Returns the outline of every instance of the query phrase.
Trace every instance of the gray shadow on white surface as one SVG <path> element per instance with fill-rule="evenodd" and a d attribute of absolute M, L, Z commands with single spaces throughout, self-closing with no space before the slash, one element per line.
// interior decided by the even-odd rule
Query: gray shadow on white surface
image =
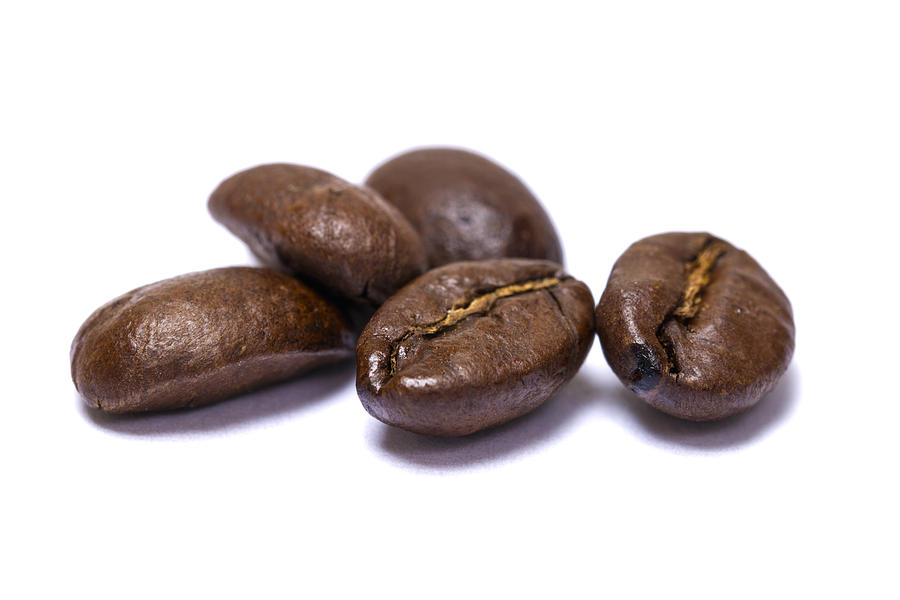
<path fill-rule="evenodd" d="M 349 360 L 338 364 L 318 369 L 288 382 L 277 384 L 207 406 L 184 410 L 128 415 L 110 415 L 99 410 L 88 407 L 80 396 L 75 393 L 84 418 L 98 427 L 120 433 L 139 436 L 147 436 L 221 431 L 247 424 L 298 412 L 325 401 L 334 396 L 343 388 L 355 380 L 355 364 Z"/>
<path fill-rule="evenodd" d="M 533 450 L 559 436 L 570 426 L 577 415 L 585 413 L 590 404 L 605 401 L 612 396 L 613 390 L 592 379 L 587 372 L 581 371 L 557 396 L 533 412 L 501 426 L 462 437 L 443 438 L 417 434 L 377 422 L 372 426 L 379 428 L 374 438 L 374 449 L 406 462 L 429 468 L 446 469 L 461 468 L 511 457 Z"/>
<path fill-rule="evenodd" d="M 754 441 L 776 428 L 788 418 L 795 406 L 799 392 L 798 373 L 792 366 L 773 391 L 747 412 L 718 422 L 696 423 L 673 418 L 649 406 L 616 381 L 609 384 L 593 380 L 583 369 L 554 399 L 535 411 L 500 427 L 457 438 L 442 438 L 416 434 L 379 423 L 372 425 L 379 429 L 374 437 L 374 449 L 406 462 L 433 469 L 453 469 L 492 462 L 534 450 L 551 440 L 560 437 L 578 417 L 602 404 L 604 418 L 612 418 L 642 437 L 669 447 L 679 447 L 690 450 L 715 451 L 736 448 Z"/>
<path fill-rule="evenodd" d="M 620 402 L 626 409 L 636 428 L 645 432 L 647 437 L 665 444 L 703 450 L 722 450 L 738 447 L 757 440 L 787 419 L 795 407 L 799 393 L 799 377 L 796 368 L 792 365 L 775 388 L 755 406 L 744 413 L 716 422 L 700 423 L 682 420 L 670 416 L 646 404 L 630 391 L 623 387 L 617 392 Z"/>

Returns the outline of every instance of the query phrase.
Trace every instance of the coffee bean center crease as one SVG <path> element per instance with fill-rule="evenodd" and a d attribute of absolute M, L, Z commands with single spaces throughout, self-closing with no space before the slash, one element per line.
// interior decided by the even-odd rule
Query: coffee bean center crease
<path fill-rule="evenodd" d="M 727 246 L 711 237 L 704 245 L 695 257 L 685 264 L 684 287 L 679 301 L 674 308 L 666 317 L 657 330 L 657 337 L 666 353 L 668 364 L 668 372 L 677 378 L 680 372 L 677 358 L 673 344 L 666 330 L 667 324 L 675 318 L 685 326 L 696 316 L 700 309 L 704 292 L 710 282 L 713 270 L 717 262 L 727 252 Z"/>
<path fill-rule="evenodd" d="M 456 302 L 443 319 L 431 324 L 410 328 L 392 344 L 390 355 L 390 367 L 389 372 L 392 376 L 396 371 L 399 349 L 403 342 L 414 335 L 431 336 L 436 335 L 454 326 L 471 315 L 488 313 L 499 299 L 547 289 L 560 285 L 561 280 L 558 276 L 538 279 L 515 283 L 492 289 L 477 296 L 464 304 L 465 300 Z"/>
<path fill-rule="evenodd" d="M 712 241 L 707 243 L 694 260 L 685 265 L 685 285 L 680 302 L 672 313 L 673 316 L 684 320 L 692 319 L 699 310 L 703 292 L 710 282 L 711 274 L 714 267 L 719 258 L 725 253 L 726 249 L 723 244 Z"/>

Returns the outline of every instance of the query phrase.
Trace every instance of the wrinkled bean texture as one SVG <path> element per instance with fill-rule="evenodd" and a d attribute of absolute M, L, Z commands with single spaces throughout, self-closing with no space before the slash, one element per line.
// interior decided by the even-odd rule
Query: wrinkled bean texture
<path fill-rule="evenodd" d="M 381 306 L 362 333 L 357 349 L 357 390 L 366 411 L 383 422 L 419 433 L 446 436 L 464 435 L 509 421 L 536 408 L 553 396 L 576 373 L 587 354 L 594 337 L 593 299 L 587 286 L 564 273 L 558 264 L 536 260 L 498 259 L 473 262 L 461 262 L 437 268 L 416 279 Z"/>
<path fill-rule="evenodd" d="M 562 263 L 562 249 L 553 224 L 537 199 L 519 179 L 499 165 L 481 156 L 466 151 L 444 148 L 433 148 L 412 151 L 396 157 L 378 167 L 368 178 L 365 183 L 399 208 L 421 234 L 427 249 L 429 263 L 433 267 L 457 261 L 510 257 L 542 259 Z"/>
<path fill-rule="evenodd" d="M 356 186 L 326 172 L 313 168 L 288 164 L 272 164 L 255 167 L 239 173 L 222 182 L 211 195 L 208 206 L 213 217 L 246 243 L 256 255 L 269 265 L 287 270 L 316 283 L 343 297 L 378 305 L 400 287 L 427 269 L 427 259 L 422 241 L 412 226 L 398 210 L 371 190 Z"/>
<path fill-rule="evenodd" d="M 303 283 L 287 275 L 263 268 L 230 267 L 184 275 L 137 288 L 102 306 L 87 319 L 76 335 L 71 348 L 71 371 L 76 387 L 88 405 L 113 414 L 183 408 L 208 404 L 266 384 L 289 378 L 313 368 L 352 356 L 355 339 L 344 316 L 327 301 Z"/>
<path fill-rule="evenodd" d="M 649 404 L 673 416 L 698 422 L 724 418 L 750 408 L 772 389 L 786 369 L 793 354 L 795 333 L 791 305 L 785 294 L 756 261 L 745 252 L 707 233 L 669 233 L 649 237 L 634 243 L 616 262 L 596 310 L 597 329 L 605 357 L 620 380 Z"/>

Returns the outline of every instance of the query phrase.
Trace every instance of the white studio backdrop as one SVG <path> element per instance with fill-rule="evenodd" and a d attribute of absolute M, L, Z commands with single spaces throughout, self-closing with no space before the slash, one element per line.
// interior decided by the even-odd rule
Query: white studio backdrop
<path fill-rule="evenodd" d="M 832 597 L 897 598 L 898 519 L 895 364 L 897 251 L 895 206 L 900 195 L 900 6 L 892 2 L 762 2 L 496 3 L 99 3 L 11 2 L 0 7 L 0 180 L 5 209 L 3 370 L 7 384 L 1 430 L 0 597 L 236 597 Z M 195 412 L 112 419 L 85 409 L 69 378 L 68 348 L 80 323 L 99 305 L 133 287 L 186 272 L 253 261 L 243 244 L 208 216 L 205 199 L 220 180 L 243 168 L 274 161 L 313 165 L 355 182 L 391 155 L 419 145 L 459 145 L 492 157 L 520 176 L 542 201 L 563 239 L 567 268 L 599 297 L 616 256 L 640 237 L 666 231 L 707 230 L 751 252 L 793 301 L 797 331 L 795 360 L 778 388 L 749 414 L 721 423 L 694 426 L 661 416 L 622 389 L 595 343 L 582 371 L 554 401 L 518 422 L 465 439 L 435 440 L 388 428 L 365 414 L 355 394 L 351 362 Z"/>

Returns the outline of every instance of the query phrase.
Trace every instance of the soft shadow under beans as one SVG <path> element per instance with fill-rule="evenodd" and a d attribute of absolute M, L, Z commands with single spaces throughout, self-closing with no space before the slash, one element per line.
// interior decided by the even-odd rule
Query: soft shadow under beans
<path fill-rule="evenodd" d="M 315 370 L 288 382 L 271 386 L 204 407 L 177 411 L 128 415 L 110 415 L 86 406 L 81 397 L 76 394 L 77 401 L 85 418 L 98 427 L 121 433 L 142 436 L 204 432 L 224 430 L 253 422 L 301 411 L 315 404 L 325 401 L 353 382 L 355 374 L 355 364 L 348 360 L 339 364 Z"/>
<path fill-rule="evenodd" d="M 584 413 L 590 404 L 610 398 L 613 394 L 612 390 L 593 380 L 587 372 L 582 371 L 554 398 L 535 411 L 501 426 L 462 437 L 441 438 L 417 434 L 376 422 L 370 426 L 379 428 L 374 437 L 376 449 L 404 461 L 426 467 L 441 469 L 460 468 L 493 461 L 533 450 L 541 444 L 559 436 L 579 413 Z"/>
<path fill-rule="evenodd" d="M 799 393 L 799 377 L 796 367 L 792 365 L 775 388 L 755 406 L 744 413 L 720 421 L 703 423 L 680 420 L 665 414 L 646 404 L 631 392 L 623 387 L 617 393 L 621 402 L 627 409 L 638 428 L 647 432 L 649 436 L 667 444 L 705 450 L 719 450 L 737 447 L 757 439 L 786 420 L 795 407 Z"/>
<path fill-rule="evenodd" d="M 799 378 L 796 368 L 792 366 L 773 391 L 748 412 L 718 422 L 698 423 L 675 419 L 646 404 L 617 382 L 609 384 L 594 381 L 586 371 L 581 372 L 552 400 L 534 412 L 497 428 L 458 438 L 441 438 L 416 434 L 375 422 L 370 426 L 379 429 L 374 437 L 379 450 L 403 461 L 434 469 L 460 468 L 510 457 L 533 450 L 541 444 L 558 437 L 579 415 L 598 403 L 614 402 L 609 407 L 617 406 L 628 415 L 623 425 L 670 445 L 706 450 L 723 450 L 744 445 L 774 429 L 789 417 L 799 396 Z"/>

